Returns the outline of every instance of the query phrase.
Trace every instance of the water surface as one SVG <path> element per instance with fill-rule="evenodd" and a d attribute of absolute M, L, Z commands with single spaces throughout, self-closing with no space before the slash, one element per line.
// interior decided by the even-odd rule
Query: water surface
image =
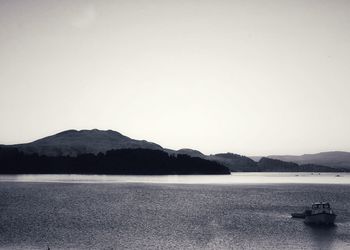
<path fill-rule="evenodd" d="M 233 173 L 230 175 L 154 175 L 148 176 L 142 175 L 0 175 L 0 181 L 33 182 L 51 182 L 74 183 L 157 183 L 202 184 L 273 184 L 292 183 L 337 184 L 350 184 L 350 173 L 278 173 L 268 173 L 255 172 L 251 173 Z"/>
<path fill-rule="evenodd" d="M 37 179 L 32 176 L 1 176 L 0 187 L 0 249 L 46 249 L 48 245 L 52 249 L 277 249 L 350 249 L 350 185 L 345 182 L 347 175 L 323 174 L 313 177 L 294 176 L 293 182 L 297 179 L 308 178 L 325 178 L 329 181 L 334 179 L 339 184 L 319 184 L 320 179 L 309 183 L 277 183 L 278 174 L 263 174 L 262 183 L 258 183 L 258 173 L 251 182 L 238 183 L 248 176 L 244 175 L 222 177 L 218 176 L 206 176 L 205 181 L 198 176 L 164 176 L 147 178 L 143 176 L 136 177 L 110 176 L 103 177 L 85 176 L 42 176 Z M 338 216 L 336 226 L 327 228 L 310 227 L 301 220 L 290 218 L 290 213 L 303 210 L 313 201 L 327 200 L 333 205 Z M 281 179 L 295 174 L 280 174 Z M 271 178 L 276 182 L 268 183 L 266 178 Z"/>

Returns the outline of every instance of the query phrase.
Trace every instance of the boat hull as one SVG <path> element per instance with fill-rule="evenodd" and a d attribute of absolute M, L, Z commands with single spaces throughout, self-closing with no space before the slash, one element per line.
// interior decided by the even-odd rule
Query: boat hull
<path fill-rule="evenodd" d="M 325 213 L 318 213 L 316 214 L 306 215 L 305 218 L 305 223 L 312 224 L 322 224 L 329 225 L 334 224 L 336 216 L 335 214 Z"/>

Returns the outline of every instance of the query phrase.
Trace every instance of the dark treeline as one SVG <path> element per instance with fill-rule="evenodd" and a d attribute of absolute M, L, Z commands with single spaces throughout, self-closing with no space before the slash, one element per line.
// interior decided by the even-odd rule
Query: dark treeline
<path fill-rule="evenodd" d="M 83 154 L 76 157 L 64 156 L 46 156 L 35 154 L 25 154 L 16 148 L 0 147 L 0 174 L 128 174 L 151 175 L 176 174 L 229 174 L 230 172 L 227 168 L 215 162 L 195 157 L 191 157 L 186 155 L 169 155 L 161 150 L 139 149 L 124 149 L 107 151 L 105 154 L 101 153 L 96 155 L 92 154 Z"/>

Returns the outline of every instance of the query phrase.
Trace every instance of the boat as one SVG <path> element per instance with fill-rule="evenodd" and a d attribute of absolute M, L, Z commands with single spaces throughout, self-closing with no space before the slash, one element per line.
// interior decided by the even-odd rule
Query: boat
<path fill-rule="evenodd" d="M 291 214 L 293 218 L 303 218 L 305 223 L 310 224 L 317 224 L 330 225 L 334 224 L 337 215 L 335 214 L 331 208 L 330 204 L 327 202 L 317 202 L 312 204 L 311 209 L 312 210 L 306 210 L 302 213 L 293 213 Z"/>
<path fill-rule="evenodd" d="M 311 211 L 309 209 L 309 211 L 305 213 L 305 223 L 314 224 L 324 224 L 328 225 L 333 224 L 335 220 L 337 215 L 335 214 L 331 208 L 330 204 L 327 202 L 320 202 L 312 204 Z"/>
<path fill-rule="evenodd" d="M 305 219 L 305 212 L 301 213 L 293 213 L 291 214 L 293 218 L 300 218 Z"/>

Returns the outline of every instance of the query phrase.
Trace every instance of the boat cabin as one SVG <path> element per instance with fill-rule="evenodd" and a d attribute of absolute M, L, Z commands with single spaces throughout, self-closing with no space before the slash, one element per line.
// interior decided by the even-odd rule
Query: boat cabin
<path fill-rule="evenodd" d="M 329 203 L 327 202 L 316 202 L 318 203 L 313 203 L 311 208 L 312 212 L 312 214 L 323 213 L 328 213 L 332 214 L 333 213 Z"/>

